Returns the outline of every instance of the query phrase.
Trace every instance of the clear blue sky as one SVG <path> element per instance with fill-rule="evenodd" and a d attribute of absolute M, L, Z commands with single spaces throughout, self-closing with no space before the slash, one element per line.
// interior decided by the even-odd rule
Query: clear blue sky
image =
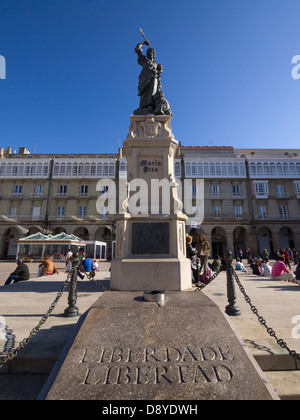
<path fill-rule="evenodd" d="M 162 88 L 173 112 L 172 127 L 176 139 L 184 145 L 228 145 L 251 148 L 299 148 L 300 126 L 300 81 L 291 77 L 293 55 L 300 55 L 300 0 L 36 0 L 0 0 L 0 55 L 5 56 L 7 68 L 6 80 L 0 80 L 0 147 L 12 146 L 13 150 L 25 145 L 32 153 L 101 153 L 118 152 L 119 138 L 123 141 L 128 133 L 129 117 L 138 106 L 137 86 L 140 70 L 134 50 L 137 43 L 143 40 L 137 28 L 141 27 L 156 51 L 156 60 L 163 65 Z"/>

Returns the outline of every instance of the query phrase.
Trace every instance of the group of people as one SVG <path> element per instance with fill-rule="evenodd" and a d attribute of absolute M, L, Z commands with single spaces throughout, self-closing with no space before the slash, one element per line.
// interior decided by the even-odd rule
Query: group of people
<path fill-rule="evenodd" d="M 23 259 L 19 258 L 16 260 L 17 267 L 9 276 L 4 285 L 25 281 L 30 279 L 30 274 L 29 269 L 26 263 L 24 263 Z M 83 248 L 78 251 L 79 263 L 77 274 L 82 280 L 84 277 L 83 273 L 99 271 L 99 266 L 96 260 L 92 260 L 91 258 L 85 258 Z M 38 265 L 38 277 L 51 275 L 59 273 L 51 255 L 49 255 Z M 71 262 L 73 253 L 70 248 L 66 255 L 65 262 L 66 268 L 66 272 L 70 272 L 71 268 Z"/>
<path fill-rule="evenodd" d="M 265 248 L 260 257 L 253 258 L 250 250 L 248 247 L 247 260 L 252 270 L 252 274 L 259 276 L 272 278 L 276 280 L 281 280 L 291 282 L 300 285 L 300 266 L 298 257 L 298 253 L 295 249 L 291 250 L 290 248 L 281 250 L 277 249 L 275 255 L 275 262 L 272 267 L 269 263 L 269 252 Z M 244 272 L 248 272 L 245 267 L 242 263 L 241 258 L 237 258 L 236 263 L 236 269 Z M 291 264 L 293 263 L 297 264 L 296 270 L 291 270 Z"/>
<path fill-rule="evenodd" d="M 96 259 L 92 260 L 91 258 L 87 257 L 85 257 L 83 248 L 80 248 L 78 254 L 79 261 L 79 265 L 77 271 L 78 276 L 82 279 L 84 278 L 83 272 L 84 273 L 88 273 L 92 272 L 99 271 L 99 266 Z M 73 254 L 70 248 L 67 253 L 65 261 L 66 266 L 66 270 L 68 273 L 71 269 L 71 262 Z"/>
<path fill-rule="evenodd" d="M 290 282 L 300 285 L 300 262 L 298 256 L 298 252 L 294 249 L 289 248 L 275 251 L 275 262 L 272 267 L 269 263 L 269 259 L 270 255 L 267 249 L 262 252 L 260 257 L 253 257 L 250 247 L 245 253 L 240 248 L 235 264 L 235 270 L 248 273 L 248 271 L 243 263 L 243 259 L 245 256 L 253 274 L 259 276 L 268 277 L 277 280 L 281 280 Z M 218 255 L 214 257 L 212 263 L 207 262 L 210 255 L 210 246 L 204 235 L 200 235 L 198 242 L 193 247 L 193 239 L 191 235 L 186 235 L 186 256 L 191 260 L 192 283 L 205 282 L 205 278 L 210 277 L 212 273 L 218 271 L 222 265 L 225 266 L 226 264 L 225 260 Z M 291 263 L 298 264 L 295 270 L 291 270 Z"/>

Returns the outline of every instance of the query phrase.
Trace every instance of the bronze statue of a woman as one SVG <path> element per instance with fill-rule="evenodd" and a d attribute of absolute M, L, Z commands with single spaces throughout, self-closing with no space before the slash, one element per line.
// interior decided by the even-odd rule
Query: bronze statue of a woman
<path fill-rule="evenodd" d="M 136 45 L 135 51 L 138 56 L 138 64 L 143 67 L 139 76 L 138 95 L 140 98 L 139 108 L 132 113 L 135 115 L 147 115 L 151 114 L 162 115 L 172 115 L 168 102 L 164 97 L 161 87 L 161 74 L 163 69 L 161 64 L 158 64 L 155 60 L 155 50 L 150 47 L 149 41 L 146 40 Z M 142 50 L 143 45 L 149 46 L 146 55 L 148 56 L 143 55 Z"/>

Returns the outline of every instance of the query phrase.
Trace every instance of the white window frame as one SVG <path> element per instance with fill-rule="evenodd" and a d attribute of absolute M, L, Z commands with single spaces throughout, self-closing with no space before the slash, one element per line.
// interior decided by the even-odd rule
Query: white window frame
<path fill-rule="evenodd" d="M 270 181 L 262 180 L 256 180 L 258 181 L 253 181 L 254 191 L 255 196 L 256 194 L 256 198 L 268 198 L 269 196 L 269 187 L 268 182 Z"/>

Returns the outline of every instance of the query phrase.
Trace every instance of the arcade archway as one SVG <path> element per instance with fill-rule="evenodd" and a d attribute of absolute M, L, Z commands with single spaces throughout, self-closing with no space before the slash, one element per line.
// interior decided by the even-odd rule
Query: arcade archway
<path fill-rule="evenodd" d="M 294 236 L 292 231 L 289 227 L 285 226 L 287 227 L 282 227 L 279 232 L 279 239 L 280 249 L 285 249 L 290 248 L 290 249 L 294 248 Z"/>
<path fill-rule="evenodd" d="M 238 257 L 239 255 L 239 250 L 242 249 L 243 253 L 245 253 L 248 247 L 248 239 L 246 230 L 243 227 L 239 226 L 241 227 L 236 227 L 233 232 L 233 240 L 235 256 Z"/>
<path fill-rule="evenodd" d="M 264 226 L 259 229 L 257 233 L 258 248 L 259 254 L 260 256 L 263 252 L 265 248 L 271 256 L 272 255 L 274 254 L 273 240 L 272 233 L 268 227 Z"/>
<path fill-rule="evenodd" d="M 227 248 L 227 244 L 226 233 L 224 229 L 220 227 L 216 227 L 212 229 L 211 236 L 211 256 L 215 256 L 218 255 L 221 257 L 225 255 Z"/>

